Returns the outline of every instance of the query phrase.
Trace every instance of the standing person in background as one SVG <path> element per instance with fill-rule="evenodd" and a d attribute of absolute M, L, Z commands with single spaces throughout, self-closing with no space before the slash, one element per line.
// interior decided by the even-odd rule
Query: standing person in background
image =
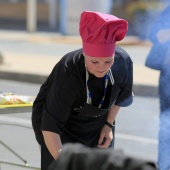
<path fill-rule="evenodd" d="M 63 57 L 56 65 L 46 81 L 41 87 L 33 105 L 32 120 L 33 127 L 37 140 L 41 146 L 41 169 L 46 170 L 51 162 L 55 159 L 58 159 L 59 155 L 62 150 L 62 145 L 66 143 L 80 143 L 90 147 L 106 148 L 113 147 L 114 141 L 114 126 L 115 118 L 121 106 L 122 107 L 129 106 L 133 100 L 132 92 L 133 76 L 133 64 L 128 54 L 121 48 L 116 46 L 115 43 L 123 39 L 127 33 L 128 25 L 127 21 L 116 17 L 112 15 L 89 11 L 85 11 L 81 14 L 80 23 L 80 33 L 82 40 L 83 48 L 70 52 Z"/>
<path fill-rule="evenodd" d="M 150 39 L 153 44 L 153 45 L 147 58 L 145 65 L 150 68 L 160 71 L 159 86 L 160 109 L 160 118 L 159 133 L 159 137 L 158 158 L 158 165 L 160 170 L 169 170 L 170 168 L 170 4 L 160 15 L 159 17 L 153 26 L 151 30 L 150 37 Z"/>

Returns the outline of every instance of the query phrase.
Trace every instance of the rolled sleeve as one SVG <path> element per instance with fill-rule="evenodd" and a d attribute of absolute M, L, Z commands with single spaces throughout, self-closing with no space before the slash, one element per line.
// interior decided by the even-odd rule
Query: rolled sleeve
<path fill-rule="evenodd" d="M 42 120 L 41 129 L 42 130 L 48 131 L 56 133 L 60 135 L 62 134 L 62 124 L 60 121 L 60 123 L 57 121 L 56 121 L 55 117 L 54 117 L 48 112 L 46 108 L 45 107 Z"/>

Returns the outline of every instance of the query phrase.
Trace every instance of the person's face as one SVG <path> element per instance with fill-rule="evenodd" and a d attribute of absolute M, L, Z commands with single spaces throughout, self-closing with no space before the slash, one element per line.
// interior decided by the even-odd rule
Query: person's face
<path fill-rule="evenodd" d="M 87 70 L 92 74 L 97 77 L 100 78 L 104 76 L 108 71 L 110 69 L 114 62 L 114 56 L 108 57 L 91 57 L 84 54 L 83 54 L 85 58 L 85 62 Z"/>

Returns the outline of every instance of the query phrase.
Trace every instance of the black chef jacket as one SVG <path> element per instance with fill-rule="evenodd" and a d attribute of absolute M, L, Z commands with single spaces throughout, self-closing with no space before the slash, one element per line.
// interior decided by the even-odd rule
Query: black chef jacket
<path fill-rule="evenodd" d="M 87 98 L 86 89 L 86 72 L 85 68 L 84 57 L 82 53 L 82 49 L 77 50 L 67 54 L 57 63 L 49 76 L 44 84 L 42 85 L 33 105 L 32 120 L 33 128 L 35 132 L 36 136 L 38 142 L 41 143 L 43 139 L 40 129 L 42 130 L 54 132 L 62 136 L 63 132 L 65 134 L 69 129 L 66 122 L 69 122 L 70 116 L 74 114 L 74 117 L 78 113 L 86 102 Z M 114 85 L 117 85 L 114 88 L 110 81 L 109 82 L 104 103 L 101 109 L 106 109 L 110 108 L 114 104 L 123 107 L 130 105 L 132 102 L 133 67 L 132 61 L 127 53 L 120 47 L 116 47 L 115 52 L 114 63 L 111 68 L 112 73 L 114 78 Z M 97 107 L 101 100 L 103 96 L 104 82 L 104 78 L 98 78 L 91 74 L 89 75 L 88 88 L 92 95 L 92 105 Z M 78 125 L 75 123 L 70 125 L 73 129 Z M 88 126 L 87 125 L 83 123 L 82 126 Z M 95 126 L 98 126 L 96 121 Z M 91 123 L 90 126 L 94 126 Z M 72 140 L 70 137 L 68 140 Z M 85 144 L 87 143 L 83 143 L 81 140 L 81 143 Z M 106 116 L 103 118 L 106 119 Z"/>

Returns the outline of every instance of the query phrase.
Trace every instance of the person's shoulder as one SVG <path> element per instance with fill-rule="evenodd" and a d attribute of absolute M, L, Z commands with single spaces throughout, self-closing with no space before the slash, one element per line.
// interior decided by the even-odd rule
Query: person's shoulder
<path fill-rule="evenodd" d="M 121 67 L 122 69 L 127 67 L 128 66 L 134 65 L 133 64 L 133 60 L 132 62 L 131 58 L 127 52 L 122 48 L 118 46 L 116 46 L 115 51 L 114 63 L 117 63 L 114 65 L 117 65 L 117 67 Z"/>
<path fill-rule="evenodd" d="M 126 60 L 124 59 L 130 58 L 129 54 L 122 48 L 118 46 L 116 46 L 115 49 L 115 55 L 120 58 Z"/>
<path fill-rule="evenodd" d="M 84 58 L 82 53 L 82 49 L 80 49 L 73 51 L 69 52 L 63 56 L 59 62 L 58 63 L 57 70 L 59 70 L 59 72 L 68 76 L 72 75 L 73 76 L 79 74 L 79 72 L 81 72 L 84 61 Z"/>
<path fill-rule="evenodd" d="M 83 60 L 82 53 L 82 49 L 79 49 L 72 51 L 65 54 L 56 65 L 57 68 L 64 69 L 66 72 L 66 70 L 70 70 L 74 69 L 75 66 L 78 65 L 79 62 Z"/>
<path fill-rule="evenodd" d="M 79 49 L 69 52 L 62 57 L 62 61 L 70 62 L 74 62 L 74 63 L 78 62 L 81 58 L 82 53 L 82 49 Z"/>
<path fill-rule="evenodd" d="M 112 73 L 116 82 L 119 83 L 123 82 L 123 81 L 126 76 L 124 75 L 129 75 L 132 69 L 133 65 L 132 61 L 129 55 L 123 48 L 116 46 L 115 51 L 114 63 L 112 67 L 111 66 Z"/>

